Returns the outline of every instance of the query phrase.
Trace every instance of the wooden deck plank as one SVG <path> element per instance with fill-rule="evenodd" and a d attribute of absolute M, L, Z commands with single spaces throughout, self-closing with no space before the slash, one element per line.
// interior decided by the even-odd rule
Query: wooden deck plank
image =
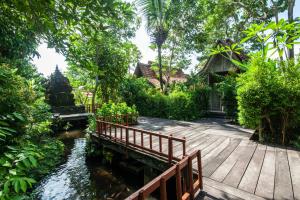
<path fill-rule="evenodd" d="M 227 185 L 223 183 L 218 182 L 206 177 L 203 177 L 204 186 L 205 185 L 207 185 L 219 190 L 223 191 L 224 192 L 235 196 L 242 199 L 253 200 L 261 200 L 265 199 L 261 197 L 255 195 L 233 187 Z M 232 199 L 227 197 L 226 197 L 223 199 Z"/>
<path fill-rule="evenodd" d="M 197 137 L 197 144 L 200 145 L 204 143 L 209 139 L 211 138 L 210 136 L 206 135 L 201 135 L 201 137 L 200 135 L 198 139 Z M 187 145 L 186 154 L 189 154 L 193 152 L 194 151 L 196 151 L 194 150 L 199 148 L 190 148 L 187 142 L 186 147 Z M 181 145 L 179 148 L 178 145 L 176 145 L 175 148 L 174 154 L 175 156 L 179 154 L 181 150 Z M 187 141 L 192 141 L 188 139 L 190 138 L 187 138 Z M 180 148 L 179 150 L 177 149 Z"/>
<path fill-rule="evenodd" d="M 292 183 L 293 187 L 294 197 L 295 200 L 300 200 L 300 153 L 294 150 L 287 150 L 288 158 L 291 174 Z"/>
<path fill-rule="evenodd" d="M 238 187 L 239 188 L 248 192 L 253 193 L 255 192 L 256 187 L 260 173 L 264 159 L 266 148 L 266 146 L 264 145 L 258 144 L 258 145 L 246 171 Z"/>
<path fill-rule="evenodd" d="M 214 149 L 204 156 L 202 154 L 202 161 L 204 164 L 208 162 L 210 160 L 214 158 L 220 153 L 229 145 L 231 138 L 226 138 L 221 144 Z"/>
<path fill-rule="evenodd" d="M 264 159 L 263 164 L 261 171 L 256 189 L 255 194 L 265 198 L 268 199 L 273 199 L 274 191 L 275 170 L 275 148 L 273 147 L 267 146 L 267 147 Z"/>
<path fill-rule="evenodd" d="M 167 135 L 171 134 L 175 137 L 186 137 L 186 153 L 188 154 L 198 149 L 202 151 L 202 160 L 204 180 L 208 179 L 219 186 L 211 185 L 211 190 L 230 191 L 228 194 L 233 195 L 228 197 L 247 199 L 258 198 L 263 197 L 269 199 L 300 199 L 300 177 L 299 173 L 300 169 L 300 152 L 292 150 L 284 150 L 259 144 L 255 149 L 256 142 L 253 146 L 244 143 L 249 142 L 248 137 L 245 131 L 239 134 L 240 130 L 235 127 L 228 126 L 217 121 L 203 120 L 205 122 L 195 123 L 155 118 L 144 118 L 145 120 L 139 125 L 135 127 Z M 173 146 L 173 155 L 179 158 L 182 154 L 182 144 L 174 141 Z M 152 149 L 159 151 L 159 141 L 157 137 L 152 137 Z M 164 138 L 162 148 L 165 154 L 168 150 L 168 140 Z M 150 147 L 150 139 L 147 135 L 144 138 L 144 147 Z M 137 133 L 136 144 L 141 144 L 140 134 Z M 133 143 L 133 132 L 130 132 L 129 137 L 130 142 Z M 123 140 L 125 140 L 125 131 L 123 131 Z M 120 136 L 119 130 L 117 135 Z M 112 136 L 115 136 L 113 131 Z"/>
<path fill-rule="evenodd" d="M 187 143 L 188 151 L 191 152 L 192 152 L 197 149 L 203 150 L 206 147 L 213 143 L 217 138 L 216 136 L 210 135 L 208 139 L 204 142 L 203 143 L 199 143 L 197 140 L 193 140 L 193 141 Z"/>
<path fill-rule="evenodd" d="M 275 184 L 274 199 L 289 200 L 295 199 L 293 197 L 293 192 L 291 180 L 290 171 L 286 149 L 276 148 L 276 167 L 275 180 Z"/>
<path fill-rule="evenodd" d="M 201 144 L 205 141 L 207 141 L 204 139 L 209 137 L 205 134 L 195 134 L 189 137 L 186 137 L 186 144 L 187 148 L 189 148 L 193 146 L 193 144 Z M 174 147 L 176 148 L 176 144 Z"/>
<path fill-rule="evenodd" d="M 238 160 L 241 155 L 246 152 L 246 146 L 248 145 L 249 141 L 245 140 L 242 140 L 237 147 L 228 157 L 216 170 L 211 176 L 210 178 L 217 181 L 222 182 Z"/>
<path fill-rule="evenodd" d="M 231 170 L 227 175 L 223 182 L 224 183 L 226 184 L 237 188 L 245 172 L 250 161 L 257 146 L 257 144 L 252 142 L 250 142 L 244 149 L 243 154 L 240 155 L 237 161 Z"/>
<path fill-rule="evenodd" d="M 213 200 L 220 199 L 227 199 L 242 200 L 242 199 L 238 197 L 231 194 L 225 192 L 221 190 L 215 188 L 208 185 L 204 184 L 205 197 L 209 197 Z M 202 200 L 206 198 L 204 198 L 198 197 L 194 200 Z"/>
<path fill-rule="evenodd" d="M 228 157 L 236 148 L 239 144 L 241 140 L 237 139 L 233 139 L 235 140 L 230 141 L 230 144 L 214 159 L 210 161 L 205 165 L 204 164 L 203 175 L 209 178 L 213 173 Z"/>
<path fill-rule="evenodd" d="M 207 145 L 204 149 L 203 147 L 201 154 L 202 152 L 202 156 L 204 156 L 210 152 L 226 140 L 226 137 L 221 137 L 217 138 L 217 140 L 208 146 Z"/>
<path fill-rule="evenodd" d="M 203 129 L 200 127 L 194 127 L 187 130 L 174 133 L 176 134 L 172 133 L 173 136 L 177 137 L 181 137 L 181 138 L 183 137 L 188 138 L 194 136 L 192 135 L 199 136 L 203 134 L 203 133 L 199 131 L 199 130 Z"/>

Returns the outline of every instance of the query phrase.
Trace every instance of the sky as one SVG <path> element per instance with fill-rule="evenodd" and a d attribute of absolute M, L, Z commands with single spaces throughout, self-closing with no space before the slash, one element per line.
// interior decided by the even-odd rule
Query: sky
<path fill-rule="evenodd" d="M 64 56 L 60 54 L 56 53 L 54 49 L 47 48 L 47 43 L 41 43 L 38 48 L 38 51 L 41 56 L 40 58 L 34 57 L 32 63 L 36 65 L 40 73 L 44 74 L 44 76 L 49 76 L 55 70 L 55 66 L 58 65 L 59 69 L 63 72 L 67 69 L 67 63 Z M 140 61 L 146 63 L 150 60 L 154 60 L 156 56 L 156 52 L 149 48 L 150 44 L 150 38 L 145 28 L 145 21 L 143 20 L 141 25 L 139 29 L 137 30 L 135 38 L 132 39 L 133 43 L 137 45 L 141 53 L 142 57 Z M 300 17 L 300 0 L 296 0 L 296 4 L 294 10 L 294 17 Z M 187 73 L 192 69 L 190 68 L 197 64 L 196 54 L 192 58 L 192 63 Z M 287 18 L 287 13 L 280 13 L 280 18 Z M 300 46 L 296 46 L 295 50 L 297 54 L 300 50 Z M 126 1 L 132 1 L 128 0 Z"/>

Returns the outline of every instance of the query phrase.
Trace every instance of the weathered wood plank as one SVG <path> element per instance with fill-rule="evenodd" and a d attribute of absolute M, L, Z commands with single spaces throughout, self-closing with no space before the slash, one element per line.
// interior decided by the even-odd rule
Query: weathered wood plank
<path fill-rule="evenodd" d="M 264 145 L 258 144 L 258 145 L 253 156 L 241 181 L 238 187 L 238 188 L 246 191 L 252 193 L 254 193 L 258 180 L 262 166 L 264 159 L 266 148 L 266 146 Z"/>
<path fill-rule="evenodd" d="M 217 181 L 222 182 L 233 167 L 239 158 L 245 151 L 245 147 L 248 145 L 249 141 L 245 140 L 242 140 L 237 147 L 230 155 L 219 167 L 211 176 L 212 179 Z"/>
<path fill-rule="evenodd" d="M 218 182 L 206 177 L 203 178 L 204 186 L 204 188 L 206 184 L 207 185 L 214 188 L 222 191 L 231 195 L 233 195 L 237 197 L 242 199 L 253 200 L 263 200 L 263 198 L 255 195 L 233 187 L 227 185 L 223 183 Z M 232 199 L 229 197 L 231 196 L 223 198 L 224 199 Z"/>
<path fill-rule="evenodd" d="M 237 188 L 248 165 L 256 148 L 257 144 L 252 142 L 251 141 L 248 145 L 243 148 L 244 149 L 242 154 L 241 154 L 231 170 L 227 175 L 223 182 L 224 183 L 226 184 Z"/>
<path fill-rule="evenodd" d="M 238 197 L 233 195 L 220 190 L 205 184 L 204 185 L 205 196 L 203 197 L 211 197 L 209 198 L 213 200 L 220 199 L 227 199 L 242 200 L 242 199 Z M 206 198 L 204 198 L 198 197 L 197 196 L 195 200 L 202 200 Z"/>
<path fill-rule="evenodd" d="M 207 177 L 210 177 L 214 172 L 230 155 L 236 148 L 237 147 L 241 140 L 237 139 L 233 139 L 235 140 L 230 141 L 230 144 L 214 159 L 208 162 L 204 167 L 203 171 L 203 175 Z"/>
<path fill-rule="evenodd" d="M 273 199 L 274 190 L 275 170 L 275 148 L 273 147 L 268 146 L 266 150 L 266 151 L 263 164 L 261 171 L 256 189 L 255 194 L 263 197 L 267 199 Z"/>
<path fill-rule="evenodd" d="M 214 149 L 204 156 L 202 156 L 202 162 L 205 164 L 210 160 L 214 158 L 226 148 L 229 144 L 232 139 L 230 138 L 226 138 L 221 144 Z"/>
<path fill-rule="evenodd" d="M 247 146 L 241 148 L 242 145 L 241 141 L 247 141 L 247 134 L 241 132 L 237 129 L 228 127 L 218 123 L 212 123 L 208 121 L 197 123 L 193 123 L 154 118 L 147 118 L 139 125 L 135 127 L 139 128 L 159 132 L 165 135 L 171 134 L 176 137 L 186 137 L 186 150 L 187 154 L 198 149 L 202 150 L 203 175 L 212 178 L 216 179 L 215 183 L 218 183 L 222 191 L 234 191 L 243 195 L 234 195 L 235 198 L 247 199 L 251 193 L 265 198 L 292 199 L 300 199 L 300 177 L 299 173 L 300 169 L 300 153 L 292 150 L 276 150 L 272 147 L 258 144 L 257 148 Z M 173 142 L 173 155 L 178 156 L 182 155 L 182 148 L 180 143 Z M 159 150 L 158 138 L 152 136 L 152 146 L 154 150 Z M 167 153 L 168 141 L 164 138 L 162 147 L 164 153 Z M 149 147 L 150 143 L 150 139 L 147 135 L 144 139 L 144 146 Z M 136 133 L 136 144 L 141 144 L 140 133 Z M 133 134 L 131 131 L 128 138 L 133 144 Z M 123 138 L 125 141 L 125 129 L 123 132 Z M 118 130 L 116 135 L 120 136 L 120 131 Z M 114 136 L 114 130 L 111 135 Z"/>
<path fill-rule="evenodd" d="M 204 156 L 210 152 L 218 146 L 227 139 L 224 137 L 219 137 L 219 138 L 214 141 L 216 142 L 214 142 L 208 146 L 206 146 L 206 147 L 202 149 L 201 155 Z"/>
<path fill-rule="evenodd" d="M 292 150 L 287 150 L 288 157 L 291 174 L 293 189 L 294 195 L 294 199 L 296 200 L 300 200 L 300 153 L 296 151 Z"/>
<path fill-rule="evenodd" d="M 274 199 L 289 200 L 295 199 L 293 197 L 292 181 L 291 183 L 290 169 L 287 156 L 286 149 L 276 148 L 276 167 L 275 180 L 275 184 Z"/>
<path fill-rule="evenodd" d="M 198 145 L 200 145 L 206 142 L 210 137 L 206 135 L 202 135 L 200 136 L 198 137 L 200 138 L 197 138 Z M 182 147 L 178 145 L 175 145 L 174 148 L 175 148 L 174 155 L 177 156 L 181 153 L 181 151 L 180 153 Z M 187 142 L 186 146 L 187 145 L 186 153 L 189 154 L 193 152 L 193 151 L 198 148 L 194 148 L 196 149 L 190 148 L 190 147 Z M 190 141 L 189 137 L 188 139 L 187 137 L 187 141 Z"/>

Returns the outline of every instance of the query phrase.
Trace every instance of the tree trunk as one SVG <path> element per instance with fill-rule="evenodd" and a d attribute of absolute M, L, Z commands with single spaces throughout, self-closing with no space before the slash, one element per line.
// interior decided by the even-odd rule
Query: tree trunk
<path fill-rule="evenodd" d="M 283 113 L 282 118 L 282 141 L 281 141 L 283 146 L 284 145 L 286 144 L 286 131 L 288 127 L 288 115 L 287 113 Z"/>
<path fill-rule="evenodd" d="M 172 65 L 174 54 L 174 46 L 175 46 L 174 44 L 171 52 L 171 55 L 169 64 L 166 75 L 167 75 L 166 79 L 165 92 L 167 95 L 169 84 L 170 84 L 170 80 L 172 71 Z"/>
<path fill-rule="evenodd" d="M 273 0 L 271 0 L 272 4 L 273 4 L 273 8 L 276 25 L 277 23 L 278 25 L 279 19 L 278 6 L 277 5 Z M 279 51 L 280 51 L 279 47 L 277 47 L 278 54 L 281 61 L 283 61 L 283 56 L 280 55 Z M 274 46 L 278 46 L 277 44 L 277 42 L 275 38 L 274 37 L 274 42 L 273 40 Z M 277 31 L 278 33 L 278 28 Z"/>
<path fill-rule="evenodd" d="M 158 58 L 159 70 L 159 74 L 160 88 L 162 92 L 163 90 L 163 84 L 162 69 L 162 60 L 161 49 L 161 45 L 158 45 Z"/>
<path fill-rule="evenodd" d="M 289 23 L 295 22 L 294 21 L 294 17 L 293 12 L 295 4 L 295 0 L 288 0 L 288 19 Z M 294 59 L 294 46 L 293 43 L 291 49 L 288 50 L 288 55 L 290 59 Z M 291 44 L 291 42 L 295 42 L 291 40 L 291 38 L 290 36 L 288 40 Z"/>
<path fill-rule="evenodd" d="M 99 80 L 98 76 L 96 76 L 95 87 L 93 92 L 92 93 L 92 112 L 95 113 L 96 112 L 95 103 L 95 99 L 96 95 L 99 85 Z"/>
<path fill-rule="evenodd" d="M 259 142 L 264 142 L 263 131 L 263 119 L 261 119 L 259 125 L 258 131 L 259 137 Z"/>
<path fill-rule="evenodd" d="M 101 87 L 102 97 L 103 102 L 108 103 L 110 98 L 109 96 L 108 87 L 103 85 L 103 87 Z"/>
<path fill-rule="evenodd" d="M 272 120 L 271 122 L 270 116 L 266 116 L 266 119 L 269 125 L 269 126 L 271 133 L 271 141 L 274 142 L 275 138 L 275 131 L 272 125 Z"/>

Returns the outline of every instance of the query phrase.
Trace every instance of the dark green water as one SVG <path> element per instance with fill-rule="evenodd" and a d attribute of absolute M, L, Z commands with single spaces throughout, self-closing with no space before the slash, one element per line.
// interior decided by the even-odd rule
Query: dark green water
<path fill-rule="evenodd" d="M 79 131 L 64 132 L 59 136 L 66 145 L 66 161 L 55 169 L 52 173 L 45 177 L 34 191 L 34 195 L 36 199 L 45 200 L 95 200 L 124 199 L 139 188 L 139 187 L 133 184 L 137 182 L 136 177 L 126 177 L 121 171 L 102 164 L 102 162 L 87 162 L 86 157 L 85 148 L 87 144 L 86 140 L 84 137 L 83 132 Z"/>

